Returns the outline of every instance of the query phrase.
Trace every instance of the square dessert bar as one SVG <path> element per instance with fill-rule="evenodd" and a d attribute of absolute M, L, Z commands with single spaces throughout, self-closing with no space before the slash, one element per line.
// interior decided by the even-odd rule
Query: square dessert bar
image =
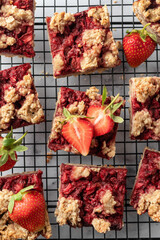
<path fill-rule="evenodd" d="M 149 32 L 156 35 L 158 44 L 160 44 L 160 1 L 158 0 L 139 0 L 133 3 L 133 10 L 136 16 L 139 20 L 144 26 L 149 23 L 151 24 L 148 26 L 147 27 L 148 32 Z"/>
<path fill-rule="evenodd" d="M 97 166 L 66 164 L 61 164 L 61 170 L 59 196 L 57 207 L 55 214 L 57 218 L 57 222 L 61 225 L 68 224 L 74 227 L 93 226 L 97 232 L 104 233 L 111 230 L 120 230 L 123 226 L 123 216 L 126 179 L 127 169 L 123 168 L 118 168 Z"/>
<path fill-rule="evenodd" d="M 131 139 L 139 139 L 141 140 L 146 139 L 144 140 L 151 139 L 160 140 L 160 78 L 158 77 L 143 77 L 139 78 L 131 78 L 129 82 L 130 90 L 130 131 Z"/>
<path fill-rule="evenodd" d="M 98 6 L 96 7 L 92 7 L 85 11 L 78 13 L 74 14 L 62 12 L 60 13 L 55 13 L 53 17 L 47 17 L 46 20 L 48 28 L 50 46 L 51 48 L 52 58 L 54 77 L 57 78 L 73 75 L 85 74 L 93 72 L 97 70 L 99 71 L 103 71 L 106 69 L 112 68 L 120 64 L 121 62 L 118 56 L 118 51 L 117 47 L 110 30 L 110 24 L 108 10 L 106 6 Z"/>
<path fill-rule="evenodd" d="M 4 1 L 0 1 L 0 55 L 10 56 L 14 56 L 16 55 L 22 57 L 27 57 L 31 58 L 35 56 L 35 53 L 33 48 L 34 44 L 34 14 L 35 4 L 34 0 L 2 0 Z"/>
<path fill-rule="evenodd" d="M 4 176 L 5 177 L 0 177 L 0 223 L 1 221 L 0 228 L 0 239 L 4 240 L 19 239 L 27 239 L 25 240 L 35 239 L 40 235 L 41 235 L 48 239 L 52 236 L 51 227 L 47 210 L 47 207 L 46 210 L 46 217 L 45 215 L 46 220 L 44 228 L 41 231 L 37 232 L 30 232 L 11 220 L 9 217 L 8 212 L 8 205 L 12 195 L 17 193 L 24 188 L 30 186 L 30 185 L 34 185 L 34 190 L 36 190 L 43 193 L 42 173 L 44 173 L 42 171 L 38 170 L 39 171 L 31 172 L 20 173 Z"/>
<path fill-rule="evenodd" d="M 64 122 L 63 108 L 65 108 L 73 115 L 86 115 L 88 108 L 93 105 L 102 106 L 102 95 L 98 94 L 99 89 L 92 87 L 84 92 L 64 87 L 61 87 L 59 92 L 58 97 L 56 108 L 52 125 L 51 133 L 49 139 L 48 146 L 52 151 L 62 150 L 70 152 L 77 154 L 81 154 L 63 137 L 62 133 L 62 129 Z M 113 129 L 109 133 L 93 138 L 92 141 L 89 154 L 90 154 L 109 159 L 115 156 L 115 139 L 117 131 L 118 125 L 119 124 L 115 123 Z M 120 108 L 115 112 L 115 115 L 119 116 L 121 111 L 121 107 L 125 104 L 122 104 Z M 111 101 L 111 97 L 107 97 L 106 102 L 107 106 Z M 123 100 L 121 96 L 117 99 L 117 103 Z"/>
<path fill-rule="evenodd" d="M 144 151 L 141 162 L 140 163 L 134 187 L 132 193 L 130 203 L 137 211 L 138 214 L 140 215 L 148 211 L 148 215 L 153 219 L 151 220 L 160 222 L 160 152 L 153 150 L 154 149 L 145 148 Z"/>
<path fill-rule="evenodd" d="M 33 78 L 30 71 L 31 65 L 29 64 L 25 64 L 14 67 L 0 71 L 0 132 L 9 131 L 12 125 L 13 128 L 17 128 L 33 124 L 39 123 L 44 121 L 44 115 L 43 110 L 38 98 L 38 94 L 35 88 Z"/>

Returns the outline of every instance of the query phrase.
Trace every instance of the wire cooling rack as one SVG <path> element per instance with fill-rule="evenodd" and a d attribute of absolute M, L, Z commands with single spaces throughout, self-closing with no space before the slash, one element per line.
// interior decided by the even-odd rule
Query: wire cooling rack
<path fill-rule="evenodd" d="M 134 76 L 157 75 L 158 77 L 160 64 L 159 55 L 159 49 L 157 46 L 156 50 L 148 60 L 139 67 L 135 69 L 129 67 L 124 57 L 123 51 L 120 49 L 120 56 L 122 60 L 122 64 L 112 70 L 99 74 L 86 75 L 75 77 L 69 77 L 57 80 L 53 79 L 51 59 L 47 33 L 45 19 L 46 16 L 52 16 L 54 12 L 66 11 L 76 13 L 74 12 L 86 10 L 90 6 L 102 5 L 107 4 L 110 14 L 111 26 L 115 40 L 122 40 L 127 29 L 131 29 L 134 27 L 140 28 L 141 25 L 134 15 L 132 9 L 133 0 L 74 0 L 37 0 L 37 6 L 35 16 L 35 46 L 36 56 L 33 60 L 26 59 L 1 57 L 0 61 L 2 70 L 26 62 L 30 62 L 32 66 L 32 71 L 39 97 L 44 109 L 46 117 L 46 122 L 41 124 L 20 129 L 14 131 L 15 136 L 17 137 L 28 129 L 28 134 L 25 139 L 24 143 L 30 149 L 22 155 L 19 155 L 19 160 L 15 167 L 10 171 L 3 173 L 3 175 L 10 173 L 17 172 L 30 171 L 39 169 L 43 170 L 43 179 L 46 201 L 48 205 L 48 209 L 52 228 L 53 235 L 51 239 L 145 239 L 150 239 L 155 238 L 159 239 L 160 231 L 160 224 L 152 221 L 147 214 L 138 217 L 136 212 L 129 204 L 129 199 L 135 178 L 140 158 L 144 148 L 146 145 L 157 150 L 160 149 L 160 144 L 155 141 L 131 141 L 129 137 L 128 88 L 129 79 Z M 48 151 L 47 142 L 51 127 L 51 124 L 58 92 L 61 86 L 66 86 L 84 91 L 91 86 L 96 86 L 101 92 L 103 85 L 106 85 L 109 93 L 115 95 L 119 92 L 126 99 L 126 105 L 122 114 L 125 120 L 123 124 L 120 123 L 116 140 L 116 156 L 110 161 L 93 156 L 81 157 L 61 151 L 52 154 L 52 158 L 48 164 L 46 160 Z M 127 185 L 127 190 L 125 202 L 124 221 L 124 228 L 120 231 L 112 231 L 105 234 L 99 234 L 91 227 L 79 229 L 74 229 L 67 226 L 59 227 L 54 216 L 54 211 L 56 206 L 58 195 L 58 187 L 59 167 L 61 163 L 68 163 L 66 162 L 89 164 L 96 164 L 100 165 L 109 164 L 116 166 L 126 166 L 128 170 Z"/>

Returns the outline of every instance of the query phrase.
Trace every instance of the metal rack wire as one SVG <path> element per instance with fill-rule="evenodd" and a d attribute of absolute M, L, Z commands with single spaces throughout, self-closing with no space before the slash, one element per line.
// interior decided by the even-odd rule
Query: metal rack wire
<path fill-rule="evenodd" d="M 122 60 L 122 64 L 118 67 L 112 70 L 99 74 L 86 75 L 75 77 L 68 77 L 63 79 L 53 80 L 51 59 L 45 20 L 45 16 L 52 16 L 55 11 L 59 12 L 63 11 L 72 12 L 76 12 L 84 10 L 91 6 L 102 5 L 107 4 L 110 13 L 111 27 L 113 31 L 114 39 L 122 41 L 127 29 L 135 27 L 140 28 L 141 26 L 132 11 L 132 6 L 133 0 L 63 0 L 37 0 L 36 16 L 35 21 L 35 44 L 36 56 L 33 60 L 1 57 L 0 61 L 1 69 L 3 69 L 26 62 L 30 62 L 32 66 L 32 72 L 34 77 L 37 90 L 46 115 L 46 122 L 39 125 L 27 127 L 23 129 L 14 130 L 16 136 L 28 129 L 28 134 L 25 140 L 25 144 L 30 149 L 22 155 L 19 155 L 19 161 L 13 169 L 3 174 L 41 169 L 43 172 L 43 180 L 45 192 L 45 196 L 51 221 L 53 235 L 51 239 L 143 239 L 159 238 L 160 231 L 159 224 L 150 220 L 147 214 L 143 215 L 139 217 L 129 204 L 129 198 L 136 174 L 140 157 L 146 145 L 156 149 L 160 149 L 160 144 L 155 141 L 143 141 L 139 142 L 130 140 L 129 136 L 128 91 L 128 86 L 129 78 L 134 76 L 157 75 L 158 77 L 160 64 L 159 55 L 159 46 L 147 61 L 139 67 L 135 69 L 130 68 L 126 62 L 122 50 L 120 50 L 120 56 Z M 126 105 L 122 114 L 125 120 L 124 123 L 119 126 L 116 145 L 117 149 L 116 156 L 111 161 L 92 156 L 82 157 L 60 151 L 53 154 L 52 160 L 47 165 L 47 145 L 48 137 L 50 132 L 52 119 L 58 92 L 61 86 L 67 86 L 76 89 L 83 90 L 94 85 L 102 91 L 103 84 L 107 86 L 109 93 L 114 95 L 119 92 L 126 100 Z M 92 164 L 102 165 L 109 164 L 116 166 L 126 166 L 128 170 L 127 185 L 127 192 L 125 201 L 124 222 L 124 228 L 120 231 L 112 231 L 105 234 L 99 234 L 91 227 L 79 229 L 73 229 L 68 226 L 59 227 L 54 216 L 54 212 L 58 196 L 58 187 L 59 167 L 62 162 L 66 162 Z"/>

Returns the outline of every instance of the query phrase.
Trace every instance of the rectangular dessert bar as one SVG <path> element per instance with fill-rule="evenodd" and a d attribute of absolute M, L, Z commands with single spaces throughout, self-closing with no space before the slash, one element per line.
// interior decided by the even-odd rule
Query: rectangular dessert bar
<path fill-rule="evenodd" d="M 62 129 L 64 122 L 63 108 L 67 108 L 68 111 L 73 115 L 86 115 L 89 106 L 93 105 L 102 106 L 102 95 L 98 94 L 99 89 L 92 87 L 84 92 L 64 87 L 61 87 L 59 92 L 58 97 L 56 108 L 53 120 L 51 132 L 49 139 L 48 146 L 52 151 L 62 150 L 70 152 L 77 154 L 81 154 L 63 137 L 62 133 Z M 98 137 L 93 138 L 90 148 L 90 154 L 109 159 L 115 156 L 115 141 L 118 125 L 119 124 L 115 123 L 113 129 L 108 133 Z M 120 116 L 121 109 L 124 104 L 122 104 L 120 108 L 115 112 L 115 115 Z M 107 97 L 106 104 L 107 106 L 111 101 L 111 97 Z M 124 99 L 120 96 L 117 100 L 117 103 Z"/>
<path fill-rule="evenodd" d="M 57 218 L 57 222 L 61 225 L 68 224 L 74 227 L 93 226 L 97 232 L 104 233 L 111 230 L 120 230 L 123 226 L 123 215 L 126 179 L 127 169 L 123 168 L 117 168 L 102 166 L 99 167 L 97 166 L 66 164 L 61 164 L 61 170 L 59 196 L 57 207 L 55 214 Z"/>
<path fill-rule="evenodd" d="M 160 78 L 158 77 L 143 77 L 139 78 L 131 78 L 129 81 L 130 93 L 130 131 L 131 139 L 139 139 L 141 140 L 146 139 L 144 140 L 151 139 L 160 140 Z"/>
<path fill-rule="evenodd" d="M 36 90 L 34 85 L 34 81 L 30 71 L 31 65 L 29 64 L 24 64 L 14 67 L 0 71 L 0 132 L 9 131 L 11 127 L 17 128 L 33 124 L 39 123 L 44 121 L 44 115 L 43 110 L 38 98 L 38 94 Z"/>
<path fill-rule="evenodd" d="M 0 55 L 10 56 L 14 56 L 27 57 L 31 58 L 35 56 L 34 48 L 34 14 L 35 4 L 34 0 L 25 0 L 27 1 L 19 0 L 2 0 L 4 1 L 0 1 L 0 30 L 1 28 L 0 37 Z"/>
<path fill-rule="evenodd" d="M 117 46 L 113 38 L 112 33 L 110 30 L 110 26 L 109 15 L 108 11 L 107 6 L 98 6 L 96 7 L 92 7 L 85 11 L 78 13 L 74 14 L 62 12 L 60 13 L 55 13 L 53 17 L 47 17 L 46 20 L 48 28 L 50 46 L 51 48 L 52 58 L 54 77 L 57 78 L 73 75 L 85 74 L 93 72 L 97 70 L 99 71 L 103 71 L 106 69 L 112 68 L 120 64 L 121 62 L 118 56 L 118 51 Z"/>
<path fill-rule="evenodd" d="M 160 1 L 158 0 L 139 0 L 133 3 L 133 10 L 136 16 L 139 20 L 144 26 L 149 23 L 151 24 L 148 26 L 147 27 L 148 32 L 149 32 L 156 35 L 158 44 L 160 44 Z"/>
<path fill-rule="evenodd" d="M 140 215 L 146 212 L 148 212 L 148 214 L 152 219 L 154 221 L 160 222 L 160 204 L 159 206 L 160 200 L 160 152 L 153 150 L 154 149 L 145 148 L 144 151 L 141 162 L 140 161 L 139 168 L 134 187 L 132 193 L 130 203 L 137 211 L 138 214 Z"/>
<path fill-rule="evenodd" d="M 51 227 L 47 210 L 47 207 L 46 210 L 46 222 L 44 227 L 41 231 L 34 233 L 35 232 L 30 232 L 14 222 L 9 218 L 8 213 L 8 205 L 12 195 L 17 193 L 22 189 L 31 185 L 34 185 L 34 189 L 38 191 L 43 193 L 42 173 L 44 173 L 40 170 L 33 172 L 18 173 L 1 177 L 0 178 L 0 223 L 1 221 L 0 228 L 0 239 L 4 240 L 19 239 L 27 239 L 25 240 L 35 239 L 40 235 L 41 235 L 48 239 L 52 236 Z"/>

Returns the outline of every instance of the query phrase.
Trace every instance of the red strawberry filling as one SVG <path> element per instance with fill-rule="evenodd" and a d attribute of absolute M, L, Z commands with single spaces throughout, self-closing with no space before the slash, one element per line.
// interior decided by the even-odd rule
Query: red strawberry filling
<path fill-rule="evenodd" d="M 156 189 L 160 189 L 160 170 L 159 166 L 160 158 L 160 153 L 152 151 L 153 150 L 146 149 L 143 157 L 142 162 L 134 188 L 131 198 L 131 205 L 135 207 L 133 208 L 137 208 L 138 204 L 141 194 L 148 193 L 151 189 L 156 190 Z"/>
<path fill-rule="evenodd" d="M 78 179 L 74 179 L 72 173 L 74 166 L 62 164 L 61 167 L 61 179 L 60 196 L 66 198 L 71 197 L 80 200 L 82 204 L 80 208 L 80 216 L 82 220 L 82 225 L 87 226 L 91 225 L 93 218 L 99 218 L 108 220 L 111 224 L 111 229 L 115 229 L 119 230 L 122 228 L 123 208 L 125 192 L 125 182 L 127 170 L 125 169 L 118 169 L 108 168 L 102 167 L 99 172 L 91 170 L 89 176 L 85 178 L 83 177 Z M 116 214 L 107 214 L 103 211 L 98 213 L 93 210 L 103 205 L 100 202 L 102 196 L 105 194 L 106 190 L 110 190 L 116 202 L 115 208 Z"/>
<path fill-rule="evenodd" d="M 33 185 L 34 185 L 34 189 L 38 191 L 42 192 L 43 188 L 42 177 L 42 173 L 44 173 L 40 170 L 39 170 L 36 172 L 24 174 L 21 174 L 11 175 L 4 177 L 0 177 L 0 190 L 6 189 L 13 192 L 15 194 L 19 192 L 22 189 L 28 186 Z"/>
<path fill-rule="evenodd" d="M 2 48 L 0 49 L 0 53 L 3 53 L 17 55 L 23 55 L 30 58 L 35 56 L 35 53 L 33 48 L 34 30 L 34 25 L 30 26 L 30 23 L 22 20 L 20 25 L 14 30 L 11 31 L 6 28 L 2 27 L 0 27 L 0 36 L 3 34 L 7 35 L 8 37 L 12 37 L 16 39 L 16 43 L 10 46 L 7 46 L 7 48 Z M 12 1 L 8 1 L 4 2 L 3 0 L 3 4 L 0 4 L 0 7 L 5 4 L 8 4 L 17 6 L 17 8 L 26 10 L 30 10 L 33 11 L 34 9 L 34 1 L 32 0 L 14 0 Z M 3 14 L 0 15 L 3 16 Z"/>

